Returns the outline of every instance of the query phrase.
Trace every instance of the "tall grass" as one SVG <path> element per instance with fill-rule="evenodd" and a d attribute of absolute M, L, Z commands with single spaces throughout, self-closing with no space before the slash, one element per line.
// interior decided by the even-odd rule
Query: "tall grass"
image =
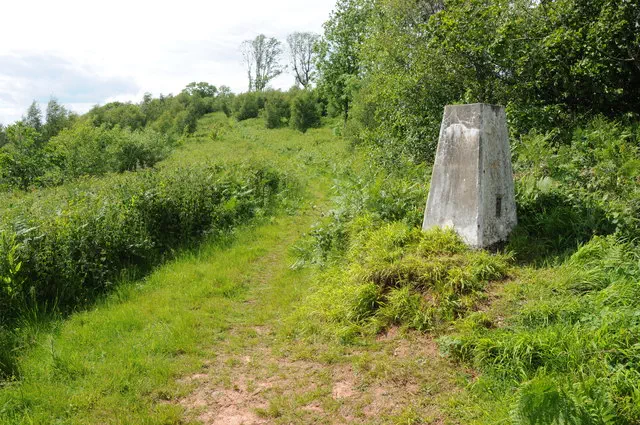
<path fill-rule="evenodd" d="M 483 398 L 482 409 L 489 410 L 492 403 L 504 403 L 511 399 L 511 416 L 515 424 L 632 424 L 640 422 L 640 321 L 637 314 L 640 303 L 640 253 L 632 244 L 611 237 L 596 237 L 582 247 L 551 274 L 548 281 L 519 281 L 520 288 L 506 302 L 514 308 L 502 325 L 485 328 L 473 328 L 459 324 L 460 332 L 442 339 L 443 349 L 455 358 L 473 365 L 485 373 L 478 388 L 493 388 L 494 399 Z M 493 309 L 489 316 L 494 323 L 506 311 Z M 486 417 L 487 423 L 495 423 Z"/>

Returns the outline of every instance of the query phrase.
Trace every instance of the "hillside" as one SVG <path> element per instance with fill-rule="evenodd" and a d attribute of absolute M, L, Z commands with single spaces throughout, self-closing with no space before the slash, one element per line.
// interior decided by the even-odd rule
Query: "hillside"
<path fill-rule="evenodd" d="M 490 254 L 468 251 L 453 234 L 416 232 L 411 223 L 419 218 L 426 195 L 427 170 L 407 164 L 392 175 L 369 160 L 374 154 L 366 148 L 352 148 L 327 127 L 302 134 L 289 129 L 265 130 L 261 120 L 236 122 L 216 113 L 202 118 L 191 141 L 160 165 L 160 171 L 199 162 L 260 161 L 298 183 L 277 208 L 226 236 L 209 238 L 204 244 L 184 251 L 142 280 L 124 280 L 94 306 L 67 319 L 25 318 L 19 336 L 25 345 L 16 359 L 19 380 L 6 383 L 0 392 L 1 416 L 6 423 L 237 423 L 496 423 L 497 418 L 562 412 L 616 417 L 616 408 L 632 419 L 637 403 L 625 387 L 588 387 L 597 376 L 633 386 L 633 353 L 634 293 L 637 262 L 636 249 L 609 238 L 597 238 L 566 260 L 542 267 L 514 261 L 513 254 Z M 627 367 L 613 372 L 605 366 L 614 359 Z M 560 407 L 550 406 L 544 397 L 552 390 Z M 212 141 L 211 130 L 224 127 L 223 135 Z M 550 382 L 568 382 L 568 387 L 550 386 Z"/>
<path fill-rule="evenodd" d="M 51 97 L 44 113 L 36 99 L 17 122 L 0 127 L 0 424 L 313 424 L 640 425 L 640 2 L 605 0 L 338 0 L 319 34 L 293 31 L 282 40 L 262 34 L 238 43 L 250 89 L 242 94 L 205 82 L 191 82 L 177 94 L 144 95 L 138 103 L 113 101 L 78 114 Z M 475 192 L 496 224 L 508 201 L 510 234 L 485 249 L 471 249 L 453 228 L 421 228 L 441 131 L 475 131 L 477 138 L 444 137 L 451 152 L 463 138 L 474 150 L 459 167 L 474 167 L 492 155 L 477 117 L 493 122 L 485 134 L 499 134 L 501 144 L 486 177 L 476 168 L 457 180 L 483 179 L 503 189 L 486 191 L 479 182 Z M 274 89 L 272 84 L 286 74 L 286 58 L 295 82 L 289 90 Z M 471 232 L 480 233 L 482 219 L 471 223 Z M 0 82 L 20 86 L 0 71 Z M 457 117 L 443 122 L 443 109 Z"/>

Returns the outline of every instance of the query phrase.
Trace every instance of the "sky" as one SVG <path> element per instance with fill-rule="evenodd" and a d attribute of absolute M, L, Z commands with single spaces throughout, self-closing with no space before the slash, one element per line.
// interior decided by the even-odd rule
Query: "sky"
<path fill-rule="evenodd" d="M 44 107 L 52 96 L 75 112 L 84 113 L 94 105 L 115 101 L 140 101 L 144 93 L 161 94 L 178 93 L 191 81 L 205 81 L 218 86 L 227 84 L 234 92 L 247 91 L 247 78 L 239 47 L 242 41 L 253 38 L 260 33 L 280 39 L 285 44 L 286 36 L 295 31 L 308 31 L 322 33 L 322 25 L 328 18 L 337 0 L 213 0 L 207 1 L 185 0 L 168 2 L 164 0 L 112 0 L 108 2 L 95 2 L 84 0 L 5 0 L 0 7 L 3 18 L 0 27 L 0 123 L 7 124 L 19 120 L 34 99 Z M 292 74 L 286 73 L 271 82 L 274 88 L 288 89 L 295 82 Z"/>

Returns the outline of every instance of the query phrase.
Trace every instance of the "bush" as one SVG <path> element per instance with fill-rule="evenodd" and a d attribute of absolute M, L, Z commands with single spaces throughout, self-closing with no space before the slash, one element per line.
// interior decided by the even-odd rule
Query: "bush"
<path fill-rule="evenodd" d="M 39 184 L 42 178 L 50 166 L 51 159 L 48 151 L 44 149 L 40 141 L 40 134 L 30 127 L 28 127 L 21 123 L 18 123 L 9 127 L 6 132 L 7 143 L 0 148 L 0 184 L 25 190 Z"/>
<path fill-rule="evenodd" d="M 266 128 L 272 129 L 281 127 L 287 125 L 291 114 L 291 109 L 287 95 L 277 91 L 273 91 L 268 93 L 266 100 L 265 113 L 265 122 Z"/>
<path fill-rule="evenodd" d="M 261 109 L 263 109 L 265 104 L 265 100 L 262 94 L 254 92 L 248 92 L 236 96 L 233 101 L 233 109 L 235 118 L 240 121 L 258 117 Z"/>
<path fill-rule="evenodd" d="M 166 158 L 170 153 L 174 146 L 168 137 L 152 130 L 148 129 L 143 131 L 131 132 L 125 131 L 113 144 L 108 147 L 108 151 L 113 170 L 119 172 L 130 171 L 134 171 L 138 169 L 152 167 L 159 162 Z"/>
<path fill-rule="evenodd" d="M 169 138 L 151 129 L 133 131 L 116 126 L 110 130 L 105 127 L 94 127 L 89 123 L 85 122 L 68 129 L 64 130 L 50 141 L 49 148 L 53 154 L 55 166 L 44 178 L 50 185 L 86 175 L 102 175 L 108 172 L 115 172 L 134 171 L 139 168 L 152 167 L 158 162 L 167 157 L 173 148 Z"/>
<path fill-rule="evenodd" d="M 85 121 L 76 125 L 70 129 L 65 129 L 57 136 L 51 139 L 49 146 L 54 155 L 57 175 L 60 181 L 85 175 L 102 175 L 112 170 L 107 149 L 121 138 L 124 132 L 119 126 L 111 130 L 106 127 L 95 127 L 90 123 Z M 50 174 L 49 179 L 53 179 Z"/>
<path fill-rule="evenodd" d="M 140 107 L 130 103 L 112 102 L 100 107 L 98 106 L 94 107 L 87 115 L 89 119 L 95 126 L 99 127 L 103 125 L 108 128 L 112 128 L 116 126 L 133 130 L 140 129 L 144 127 L 146 123 L 146 119 Z"/>
<path fill-rule="evenodd" d="M 637 2 L 612 2 L 589 0 L 559 0 L 551 3 L 535 1 L 514 2 L 500 1 L 471 2 L 462 0 L 416 2 L 412 0 L 385 0 L 374 3 L 374 11 L 366 23 L 366 35 L 357 46 L 358 69 L 365 70 L 360 94 L 355 96 L 349 112 L 361 124 L 360 129 L 375 142 L 420 161 L 433 160 L 444 106 L 453 103 L 490 103 L 506 105 L 512 135 L 524 134 L 532 130 L 554 131 L 556 143 L 570 140 L 573 129 L 599 113 L 613 118 L 636 113 L 640 108 L 640 70 L 636 56 L 627 53 L 637 50 L 640 38 L 636 25 L 640 7 Z M 368 119 L 373 115 L 358 116 L 357 109 L 375 109 L 374 120 Z M 347 26 L 355 18 L 350 14 L 347 22 L 338 23 Z M 341 78 L 328 81 L 337 86 Z"/>
<path fill-rule="evenodd" d="M 300 242 L 296 247 L 298 258 L 296 265 L 313 264 L 323 265 L 335 259 L 341 259 L 349 243 L 350 234 L 355 230 L 369 225 L 368 219 L 385 222 L 400 221 L 414 228 L 421 225 L 429 186 L 425 183 L 426 168 L 395 157 L 388 167 L 379 167 L 379 163 L 384 163 L 386 159 L 375 153 L 370 153 L 362 160 L 368 166 L 359 173 L 345 172 L 336 180 L 337 206 L 327 217 L 314 225 L 307 238 Z"/>
<path fill-rule="evenodd" d="M 321 110 L 314 92 L 307 90 L 303 90 L 293 99 L 291 106 L 291 118 L 290 123 L 291 127 L 304 133 L 310 128 L 314 128 L 320 126 L 321 122 Z"/>
<path fill-rule="evenodd" d="M 553 142 L 553 133 L 541 134 L 534 132 L 522 137 L 514 146 L 515 161 L 514 170 L 517 176 L 516 187 L 519 225 L 512 239 L 511 247 L 526 258 L 545 258 L 551 255 L 574 250 L 578 243 L 586 243 L 595 235 L 605 235 L 617 232 L 632 240 L 640 233 L 640 191 L 637 183 L 640 176 L 640 153 L 638 149 L 639 135 L 635 127 L 597 117 L 583 128 L 576 129 L 569 143 L 559 146 Z"/>

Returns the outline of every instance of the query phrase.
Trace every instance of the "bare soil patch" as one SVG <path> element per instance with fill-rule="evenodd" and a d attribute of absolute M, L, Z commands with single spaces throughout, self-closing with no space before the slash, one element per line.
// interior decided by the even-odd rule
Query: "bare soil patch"
<path fill-rule="evenodd" d="M 228 343 L 219 348 L 227 353 L 219 354 L 206 371 L 185 378 L 181 381 L 194 387 L 192 393 L 180 401 L 190 419 L 195 419 L 206 425 L 313 424 L 389 424 L 409 410 L 414 411 L 427 423 L 443 423 L 444 414 L 440 410 L 442 397 L 455 391 L 455 373 L 446 360 L 440 357 L 436 343 L 429 337 L 418 334 L 403 334 L 392 328 L 387 334 L 380 336 L 372 347 L 354 349 L 348 352 L 341 361 L 328 363 L 307 358 L 300 360 L 285 354 L 278 354 L 269 345 L 272 339 L 262 337 L 259 343 L 238 354 Z M 303 342 L 295 342 L 285 351 L 290 353 Z"/>

